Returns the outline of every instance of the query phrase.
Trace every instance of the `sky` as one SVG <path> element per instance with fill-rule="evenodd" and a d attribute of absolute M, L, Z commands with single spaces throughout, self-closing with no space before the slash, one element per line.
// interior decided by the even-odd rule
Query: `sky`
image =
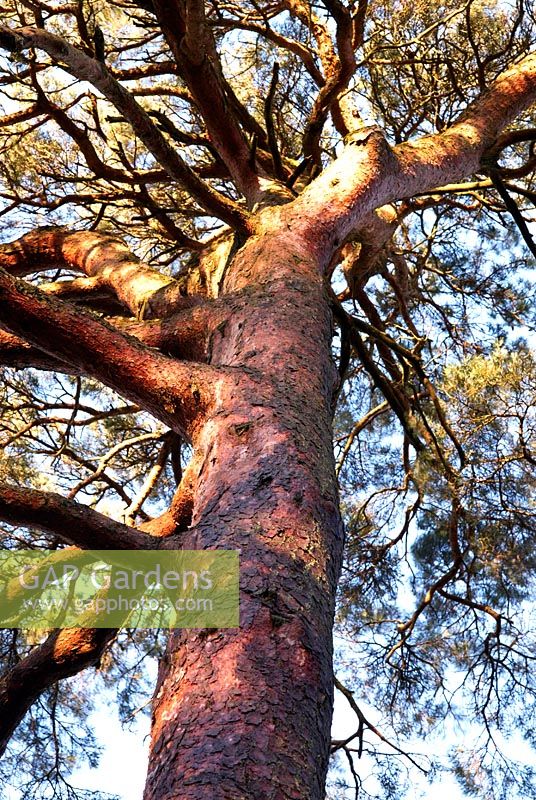
<path fill-rule="evenodd" d="M 91 718 L 96 730 L 103 732 L 104 749 L 99 766 L 93 770 L 86 766 L 73 772 L 70 781 L 77 787 L 96 790 L 98 789 L 117 794 L 120 800 L 142 800 L 148 756 L 150 719 L 148 715 L 140 714 L 129 730 L 122 727 L 113 709 L 103 696 Z M 356 728 L 355 716 L 348 709 L 346 701 L 338 695 L 336 700 L 333 729 L 333 737 L 339 739 L 352 734 Z M 464 795 L 453 779 L 443 779 L 440 785 L 434 784 L 433 794 L 434 800 L 464 800 Z M 407 800 L 414 800 L 432 794 L 426 781 L 421 781 L 415 769 L 415 793 L 407 796 Z M 340 795 L 339 800 L 349 800 L 355 798 L 355 792 L 352 790 Z M 351 776 L 346 769 L 345 774 L 351 786 Z"/>
<path fill-rule="evenodd" d="M 122 800 L 141 800 L 146 776 L 148 758 L 150 719 L 148 714 L 138 714 L 132 725 L 126 728 L 121 725 L 114 705 L 108 702 L 104 696 L 97 704 L 97 708 L 91 716 L 91 721 L 96 731 L 102 731 L 104 735 L 102 739 L 104 747 L 99 766 L 93 769 L 85 765 L 73 773 L 70 780 L 73 785 L 81 788 L 105 791 L 116 795 Z"/>
<path fill-rule="evenodd" d="M 139 713 L 128 729 L 122 727 L 115 709 L 112 692 L 102 695 L 96 702 L 96 708 L 90 719 L 103 744 L 103 752 L 98 768 L 85 766 L 73 772 L 70 781 L 76 787 L 115 793 L 122 800 L 142 800 L 148 757 L 150 722 L 149 714 Z M 340 694 L 336 693 L 333 727 L 333 739 L 343 739 L 356 731 L 356 720 L 346 701 Z M 453 779 L 442 779 L 441 784 L 434 784 L 433 794 L 434 800 L 464 800 L 464 795 Z M 411 770 L 414 781 L 414 791 L 403 800 L 414 800 L 431 795 L 429 782 L 421 779 L 417 770 Z M 356 792 L 352 789 L 338 797 L 338 800 L 354 800 Z M 356 767 L 364 778 L 368 768 L 364 758 L 362 763 L 356 761 Z M 426 750 L 426 743 L 413 743 L 415 749 Z M 345 768 L 344 775 L 352 787 L 352 781 L 349 770 Z M 374 710 L 367 708 L 366 713 L 374 720 Z M 437 748 L 437 742 L 431 746 Z"/>

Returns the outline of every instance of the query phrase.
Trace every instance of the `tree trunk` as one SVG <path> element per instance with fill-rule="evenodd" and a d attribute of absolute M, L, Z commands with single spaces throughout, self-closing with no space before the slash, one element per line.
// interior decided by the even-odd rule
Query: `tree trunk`
<path fill-rule="evenodd" d="M 224 329 L 218 331 L 212 343 L 212 364 L 246 369 L 248 378 L 229 383 L 197 433 L 194 445 L 201 457 L 191 532 L 185 538 L 184 547 L 239 549 L 241 567 L 240 630 L 174 632 L 161 667 L 155 696 L 150 765 L 144 800 L 231 798 L 318 800 L 324 797 L 333 696 L 332 645 L 331 633 L 336 585 L 340 568 L 343 538 L 334 471 L 331 429 L 331 404 L 337 376 L 331 357 L 331 315 L 320 266 L 301 243 L 269 232 L 248 242 L 228 267 L 223 289 L 237 297 L 235 311 Z"/>

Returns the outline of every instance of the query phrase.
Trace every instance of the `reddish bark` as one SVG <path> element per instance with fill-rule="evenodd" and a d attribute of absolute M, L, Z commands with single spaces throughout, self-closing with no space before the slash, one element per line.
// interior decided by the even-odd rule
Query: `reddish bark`
<path fill-rule="evenodd" d="M 175 282 L 142 262 L 133 255 L 123 242 L 115 237 L 91 231 L 73 232 L 60 228 L 41 229 L 37 228 L 9 245 L 4 245 L 0 251 L 0 265 L 14 276 L 21 277 L 33 273 L 62 267 L 81 272 L 111 290 L 131 313 L 138 314 L 144 302 L 159 290 Z"/>
<path fill-rule="evenodd" d="M 0 482 L 0 518 L 15 526 L 30 526 L 53 533 L 60 532 L 63 541 L 85 549 L 151 549 L 155 546 L 152 537 L 126 525 L 114 521 L 93 509 L 53 493 L 14 487 Z"/>
<path fill-rule="evenodd" d="M 14 278 L 0 269 L 0 323 L 46 352 L 68 363 L 73 363 L 86 374 L 96 377 L 148 410 L 180 434 L 189 437 L 197 425 L 199 417 L 212 403 L 212 395 L 218 382 L 227 380 L 224 370 L 220 372 L 202 364 L 189 365 L 162 355 L 156 351 L 140 344 L 136 339 L 121 333 L 94 316 L 66 303 L 45 296 L 32 286 Z"/>
<path fill-rule="evenodd" d="M 193 441 L 202 455 L 191 529 L 182 536 L 182 547 L 239 549 L 241 561 L 241 629 L 236 631 L 178 632 L 172 638 L 160 672 L 155 702 L 150 767 L 145 800 L 180 798 L 321 798 L 327 765 L 332 698 L 331 627 L 342 548 L 342 530 L 338 509 L 331 440 L 331 401 L 337 375 L 330 356 L 331 320 L 319 264 L 299 242 L 275 242 L 268 236 L 245 247 L 228 272 L 225 288 L 232 291 L 249 282 L 248 305 L 235 312 L 213 347 L 212 363 L 247 367 L 248 381 L 227 387 Z"/>
<path fill-rule="evenodd" d="M 53 685 L 59 680 L 77 673 L 90 665 L 98 663 L 103 651 L 115 635 L 115 630 L 85 628 L 56 630 L 48 637 L 44 643 L 34 649 L 31 654 L 0 678 L 0 705 L 2 709 L 0 720 L 0 756 L 3 754 L 13 732 L 30 707 L 45 689 Z"/>
<path fill-rule="evenodd" d="M 251 162 L 249 146 L 237 120 L 228 113 L 228 98 L 225 84 L 216 53 L 211 31 L 205 21 L 204 4 L 198 0 L 189 0 L 185 3 L 174 0 L 167 2 L 156 0 L 153 4 L 163 33 L 175 58 L 178 68 L 203 116 L 212 141 L 240 190 L 247 198 L 251 207 L 259 198 L 259 180 Z"/>

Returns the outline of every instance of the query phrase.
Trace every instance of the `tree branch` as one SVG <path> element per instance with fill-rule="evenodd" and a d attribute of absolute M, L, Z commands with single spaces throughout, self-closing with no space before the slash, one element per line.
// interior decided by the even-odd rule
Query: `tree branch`
<path fill-rule="evenodd" d="M 158 290 L 176 282 L 140 261 L 118 237 L 93 231 L 72 232 L 63 227 L 53 228 L 46 227 L 36 229 L 13 242 L 0 246 L 0 266 L 16 277 L 22 277 L 36 272 L 61 268 L 82 272 L 89 277 L 99 279 L 102 285 L 111 289 L 120 301 L 135 315 L 139 315 L 141 310 Z"/>
<path fill-rule="evenodd" d="M 35 648 L 15 666 L 0 677 L 0 757 L 4 752 L 10 738 L 32 704 L 37 700 L 41 693 L 59 680 L 76 674 L 87 667 L 98 663 L 105 648 L 116 635 L 116 631 L 108 629 L 78 628 L 56 630 L 51 633 L 44 643 Z"/>
<path fill-rule="evenodd" d="M 341 95 L 356 67 L 354 51 L 358 44 L 359 32 L 356 27 L 357 19 L 352 19 L 349 9 L 338 3 L 325 3 L 336 24 L 337 52 L 334 46 L 328 24 L 318 15 L 313 13 L 310 6 L 301 0 L 285 0 L 284 4 L 288 11 L 310 30 L 316 41 L 317 51 L 325 76 L 319 85 L 321 89 L 314 101 L 303 136 L 303 152 L 306 157 L 312 156 L 315 162 L 320 166 L 320 155 L 319 140 L 329 112 L 331 112 L 335 127 L 342 136 L 346 136 L 355 126 L 355 109 L 347 108 L 348 100 Z M 365 12 L 361 7 L 361 1 L 359 21 Z"/>
<path fill-rule="evenodd" d="M 279 150 L 272 116 L 273 112 L 273 107 L 279 74 L 279 64 L 274 62 L 272 70 L 272 77 L 269 91 L 264 104 L 264 113 L 269 145 L 272 158 L 275 175 L 280 180 L 284 180 L 285 177 L 283 171 L 281 157 Z"/>
<path fill-rule="evenodd" d="M 373 210 L 393 201 L 429 191 L 437 186 L 459 181 L 481 169 L 481 161 L 505 126 L 536 100 L 536 53 L 531 53 L 499 76 L 489 89 L 473 102 L 454 124 L 441 133 L 420 138 L 414 142 L 402 143 L 391 149 L 378 127 L 364 128 L 351 137 L 341 155 L 284 210 L 285 220 L 297 234 L 312 242 L 320 258 L 346 239 Z M 316 224 L 320 218 L 323 225 Z"/>
<path fill-rule="evenodd" d="M 4 483 L 0 483 L 0 519 L 11 525 L 35 528 L 55 535 L 67 544 L 76 546 L 82 549 L 105 550 L 150 550 L 158 548 L 158 542 L 150 535 L 113 520 L 89 507 L 55 493 L 17 487 Z"/>
<path fill-rule="evenodd" d="M 209 345 L 211 337 L 216 328 L 226 320 L 230 312 L 226 302 L 213 301 L 195 303 L 165 319 L 151 320 L 146 322 L 118 319 L 116 323 L 119 328 L 150 347 L 155 348 L 166 354 L 186 361 L 205 362 L 209 355 Z M 182 298 L 186 301 L 190 298 Z"/>
<path fill-rule="evenodd" d="M 52 371 L 73 375 L 83 374 L 81 369 L 55 358 L 33 346 L 24 340 L 0 328 L 0 365 L 14 369 L 34 368 L 39 370 Z"/>
<path fill-rule="evenodd" d="M 199 476 L 199 472 L 202 467 L 202 461 L 198 454 L 194 454 L 185 469 L 170 506 L 162 515 L 139 525 L 139 529 L 156 537 L 165 538 L 178 534 L 190 527 L 192 520 L 192 514 L 194 505 L 195 493 Z"/>
<path fill-rule="evenodd" d="M 249 146 L 234 114 L 230 113 L 230 99 L 226 91 L 226 86 L 211 30 L 206 23 L 203 0 L 155 0 L 153 4 L 161 29 L 172 52 L 182 76 L 206 125 L 211 141 L 226 165 L 238 189 L 243 193 L 251 208 L 261 200 L 262 191 L 258 176 L 249 159 Z"/>
<path fill-rule="evenodd" d="M 406 758 L 423 773 L 427 775 L 427 770 L 422 767 L 408 752 L 402 749 L 396 744 L 383 735 L 379 729 L 368 720 L 356 702 L 352 691 L 350 690 L 335 677 L 334 682 L 336 687 L 344 696 L 357 717 L 359 726 L 358 731 L 345 739 L 340 741 L 336 740 L 332 742 L 331 751 L 333 752 L 346 745 L 351 741 L 358 738 L 358 757 L 361 758 L 363 747 L 363 737 L 365 729 L 369 729 L 373 733 L 382 741 L 398 753 Z"/>
<path fill-rule="evenodd" d="M 199 418 L 212 405 L 216 383 L 224 378 L 224 370 L 201 364 L 186 363 L 169 358 L 149 348 L 89 313 L 69 303 L 49 298 L 28 283 L 14 278 L 0 268 L 0 324 L 53 357 L 74 365 L 86 374 L 95 378 L 148 411 L 182 436 L 188 439 Z"/>
<path fill-rule="evenodd" d="M 387 246 L 398 226 L 400 221 L 396 208 L 392 204 L 378 209 L 363 220 L 356 235 L 344 247 L 341 254 L 343 257 L 342 270 L 348 285 L 351 296 L 358 285 L 363 286 L 368 278 L 382 267 L 385 262 Z"/>
<path fill-rule="evenodd" d="M 205 363 L 208 357 L 210 339 L 215 329 L 225 321 L 229 313 L 226 303 L 217 301 L 211 302 L 204 302 L 197 298 L 182 298 L 186 307 L 167 318 L 162 320 L 139 321 L 120 317 L 107 320 L 114 328 L 167 355 L 184 360 Z M 0 365 L 16 369 L 33 368 L 75 375 L 85 375 L 84 370 L 78 365 L 65 362 L 46 353 L 30 344 L 24 339 L 0 329 Z"/>
<path fill-rule="evenodd" d="M 534 257 L 536 257 L 536 245 L 529 228 L 516 203 L 509 193 L 507 188 L 501 176 L 500 170 L 496 168 L 489 168 L 489 173 L 491 182 L 506 206 L 517 226 L 527 246 Z"/>
<path fill-rule="evenodd" d="M 0 26 L 0 46 L 7 47 L 11 41 L 15 44 L 15 50 L 20 52 L 31 47 L 42 49 L 60 66 L 80 80 L 87 81 L 102 93 L 128 121 L 141 140 L 171 178 L 177 181 L 209 212 L 233 227 L 245 232 L 249 232 L 247 212 L 234 202 L 215 191 L 208 184 L 204 183 L 172 147 L 145 111 L 128 91 L 113 77 L 104 64 L 90 57 L 68 43 L 62 38 L 40 28 L 25 27 L 13 30 Z"/>

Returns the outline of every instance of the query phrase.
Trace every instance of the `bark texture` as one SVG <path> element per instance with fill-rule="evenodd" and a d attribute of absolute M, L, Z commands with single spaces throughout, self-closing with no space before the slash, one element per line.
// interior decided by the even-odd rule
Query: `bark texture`
<path fill-rule="evenodd" d="M 202 453 L 191 530 L 184 535 L 183 547 L 239 549 L 241 566 L 241 629 L 234 631 L 176 632 L 161 667 L 155 700 L 150 767 L 144 800 L 183 798 L 308 798 L 321 800 L 327 766 L 332 700 L 331 628 L 336 584 L 342 556 L 342 528 L 338 508 L 331 440 L 331 403 L 337 375 L 330 356 L 331 318 L 319 263 L 301 242 L 288 237 L 285 245 L 268 232 L 243 248 L 227 275 L 225 289 L 236 292 L 247 291 L 248 304 L 233 315 L 213 346 L 212 363 L 244 367 L 248 378 L 241 384 L 228 384 L 213 412 L 207 416 L 194 443 Z"/>

